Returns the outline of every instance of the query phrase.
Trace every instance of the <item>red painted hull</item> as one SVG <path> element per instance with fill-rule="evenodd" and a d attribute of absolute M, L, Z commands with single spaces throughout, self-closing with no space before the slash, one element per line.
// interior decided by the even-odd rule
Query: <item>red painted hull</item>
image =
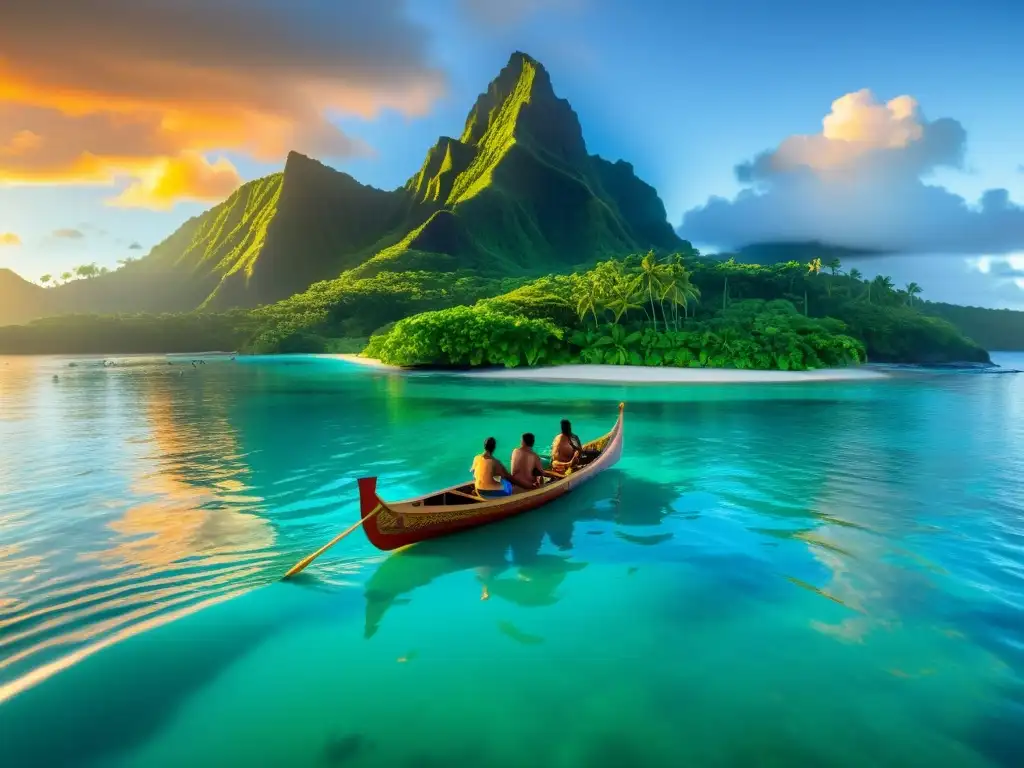
<path fill-rule="evenodd" d="M 623 434 L 623 405 L 620 405 L 618 421 L 610 432 L 583 447 L 599 447 L 602 453 L 591 463 L 562 479 L 551 481 L 539 489 L 514 494 L 510 497 L 479 502 L 444 505 L 426 505 L 424 501 L 464 486 L 459 486 L 401 502 L 386 503 L 376 493 L 377 478 L 359 479 L 360 510 L 364 523 L 362 527 L 371 543 L 380 550 L 387 551 L 500 521 L 538 508 L 562 496 L 616 463 L 621 455 Z"/>

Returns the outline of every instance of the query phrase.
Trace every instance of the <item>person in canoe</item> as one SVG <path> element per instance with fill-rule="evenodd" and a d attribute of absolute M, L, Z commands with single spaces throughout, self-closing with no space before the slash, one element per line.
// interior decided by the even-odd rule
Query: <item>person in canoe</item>
<path fill-rule="evenodd" d="M 552 463 L 552 470 L 559 473 L 564 473 L 568 470 L 574 468 L 578 463 L 583 454 L 583 449 L 579 437 L 572 431 L 571 422 L 567 419 L 563 419 L 560 424 L 560 431 L 553 441 L 551 457 Z"/>
<path fill-rule="evenodd" d="M 511 465 L 512 475 L 522 483 L 528 484 L 532 488 L 539 487 L 545 474 L 540 456 L 534 451 L 535 437 L 532 433 L 523 433 L 521 445 L 512 452 Z"/>
<path fill-rule="evenodd" d="M 493 455 L 496 448 L 496 439 L 488 436 L 484 444 L 484 452 L 475 457 L 470 470 L 474 476 L 474 486 L 478 494 L 485 498 L 508 496 L 512 494 L 514 484 L 529 491 L 534 486 L 524 484 L 509 473 L 501 462 Z"/>

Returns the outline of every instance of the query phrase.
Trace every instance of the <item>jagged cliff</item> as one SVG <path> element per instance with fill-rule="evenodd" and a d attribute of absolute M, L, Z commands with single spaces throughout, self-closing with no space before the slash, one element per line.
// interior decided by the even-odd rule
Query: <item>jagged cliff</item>
<path fill-rule="evenodd" d="M 630 164 L 610 162 L 588 155 L 579 120 L 569 103 L 555 95 L 548 72 L 535 59 L 517 52 L 471 109 L 459 140 L 443 136 L 429 152 L 422 168 L 405 186 L 419 204 L 432 210 L 431 217 L 402 244 L 420 262 L 424 250 L 455 256 L 464 267 L 495 273 L 583 263 L 604 255 L 652 247 L 674 248 L 680 241 L 666 220 L 665 210 L 655 191 L 636 177 Z M 394 252 L 385 255 L 393 268 L 404 261 Z"/>
<path fill-rule="evenodd" d="M 272 303 L 302 292 L 315 282 L 338 277 L 369 277 L 385 271 L 474 272 L 486 276 L 522 275 L 566 269 L 608 255 L 680 245 L 655 190 L 637 178 L 628 162 L 612 163 L 588 154 L 579 120 L 569 103 L 555 95 L 548 72 L 533 58 L 516 52 L 472 107 L 459 138 L 441 137 L 428 153 L 420 170 L 396 191 L 378 190 L 295 152 L 289 155 L 282 172 L 244 184 L 227 201 L 188 221 L 143 258 L 113 273 L 28 295 L 19 302 L 17 311 L 8 311 L 0 285 L 0 325 L 58 312 L 157 312 L 248 307 Z"/>

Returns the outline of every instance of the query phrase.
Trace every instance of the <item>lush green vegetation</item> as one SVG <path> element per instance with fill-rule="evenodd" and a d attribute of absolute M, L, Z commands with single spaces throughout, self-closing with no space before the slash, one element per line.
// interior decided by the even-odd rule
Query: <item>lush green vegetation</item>
<path fill-rule="evenodd" d="M 798 260 L 762 266 L 703 258 L 674 234 L 656 191 L 636 177 L 629 163 L 612 163 L 588 154 L 578 119 L 566 101 L 557 98 L 542 65 L 517 53 L 471 109 L 459 139 L 442 137 L 403 189 L 376 190 L 301 155 L 290 154 L 283 172 L 242 185 L 227 201 L 190 220 L 145 256 L 107 274 L 92 264 L 42 280 L 47 290 L 0 269 L 0 324 L 54 315 L 22 326 L 0 327 L 0 353 L 117 353 L 232 349 L 256 353 L 348 351 L 373 335 L 370 350 L 405 365 L 524 365 L 579 360 L 672 365 L 809 368 L 869 360 L 919 363 L 987 360 L 987 354 L 941 318 L 955 321 L 989 348 L 1024 347 L 1020 315 L 920 303 L 917 285 L 898 290 L 884 276 L 870 281 L 840 267 L 844 251 L 813 243 L 768 246 L 767 255 L 797 254 Z M 659 248 L 661 255 L 613 260 L 625 252 Z"/>
<path fill-rule="evenodd" d="M 531 277 L 647 247 L 674 248 L 680 244 L 655 190 L 636 178 L 630 165 L 588 155 L 579 121 L 569 105 L 554 94 L 546 69 L 529 57 L 516 53 L 472 108 L 459 139 L 442 137 L 404 187 L 389 192 L 369 187 L 302 155 L 290 153 L 283 172 L 246 183 L 219 205 L 185 223 L 145 257 L 105 275 L 90 264 L 61 276 L 48 275 L 46 291 L 0 283 L 0 325 L 61 313 L 212 312 L 269 305 L 304 292 L 275 314 L 296 312 L 302 318 L 318 312 L 328 298 L 333 308 L 328 318 L 301 325 L 327 325 L 334 334 L 342 312 L 363 304 L 362 298 L 374 285 L 359 282 L 389 273 L 395 285 L 417 280 L 423 272 L 458 280 L 468 274 L 490 279 Z M 458 303 L 458 299 L 432 304 L 399 287 L 410 312 Z M 362 313 L 354 311 L 345 318 L 360 325 Z"/>
<path fill-rule="evenodd" d="M 855 270 L 845 275 L 838 260 L 831 260 L 824 270 L 819 259 L 806 264 L 788 262 L 768 267 L 702 258 L 694 250 L 659 258 L 655 253 L 602 262 L 588 272 L 543 278 L 478 304 L 414 315 L 372 338 L 365 354 L 399 366 L 539 365 L 575 362 L 644 365 L 800 370 L 856 364 L 865 360 L 910 362 L 987 361 L 987 354 L 948 323 L 918 311 L 913 302 L 921 290 L 915 283 L 897 291 L 887 277 L 865 282 Z"/>
<path fill-rule="evenodd" d="M 553 364 L 575 362 L 720 367 L 802 369 L 852 364 L 862 360 L 915 363 L 986 362 L 988 354 L 945 320 L 935 316 L 935 304 L 921 303 L 916 283 L 897 290 L 885 276 L 865 281 L 856 269 L 844 272 L 839 261 L 784 262 L 767 267 L 706 258 L 689 248 L 683 254 L 634 256 L 600 263 L 590 271 L 536 278 L 487 278 L 468 272 L 382 272 L 362 278 L 350 276 L 318 283 L 287 300 L 252 310 L 180 314 L 64 315 L 0 329 L 0 353 L 92 353 L 175 352 L 228 349 L 254 353 L 355 352 L 372 335 L 367 353 L 395 364 L 460 366 Z"/>
<path fill-rule="evenodd" d="M 218 314 L 199 313 L 116 315 L 64 315 L 40 319 L 28 324 L 0 327 L 0 353 L 15 354 L 121 354 L 167 352 L 233 351 L 242 347 L 256 333 L 257 325 L 250 312 L 238 310 L 233 312 Z"/>
<path fill-rule="evenodd" d="M 922 306 L 922 311 L 949 321 L 987 350 L 994 351 L 1024 351 L 1024 312 L 1001 309 L 993 309 L 928 302 Z"/>
<path fill-rule="evenodd" d="M 90 353 L 189 352 L 217 349 L 256 353 L 314 353 L 359 351 L 371 333 L 398 320 L 420 312 L 473 303 L 482 298 L 506 292 L 521 284 L 525 279 L 494 279 L 465 274 L 410 273 L 402 274 L 387 272 L 370 278 L 324 281 L 313 285 L 310 290 L 282 302 L 252 310 L 236 310 L 220 313 L 203 312 L 170 314 L 64 315 L 45 318 L 23 325 L 0 327 L 0 353 Z"/>

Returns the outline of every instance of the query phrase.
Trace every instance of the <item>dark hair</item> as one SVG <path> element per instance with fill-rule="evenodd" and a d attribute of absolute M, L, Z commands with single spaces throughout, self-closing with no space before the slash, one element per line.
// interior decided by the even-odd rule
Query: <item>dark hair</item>
<path fill-rule="evenodd" d="M 485 452 L 493 452 L 496 448 L 496 441 L 494 437 L 488 437 L 484 443 L 484 448 Z"/>
<path fill-rule="evenodd" d="M 529 447 L 533 447 L 535 443 L 535 438 L 534 434 L 530 433 L 524 433 L 522 436 L 522 441 L 525 446 Z"/>
<path fill-rule="evenodd" d="M 567 419 L 562 419 L 561 422 L 561 432 L 563 435 L 570 436 L 572 434 L 570 421 Z"/>

